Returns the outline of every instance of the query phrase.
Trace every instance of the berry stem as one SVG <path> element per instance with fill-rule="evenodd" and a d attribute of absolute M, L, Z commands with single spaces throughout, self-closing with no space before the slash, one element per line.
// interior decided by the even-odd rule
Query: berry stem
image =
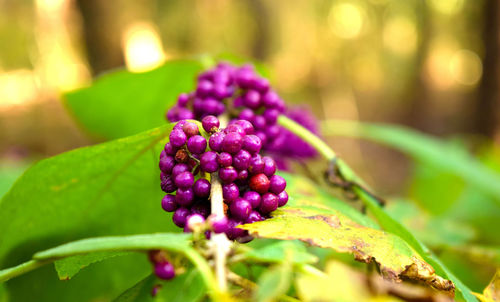
<path fill-rule="evenodd" d="M 212 242 L 213 254 L 215 262 L 215 273 L 218 284 L 221 291 L 225 291 L 227 289 L 226 274 L 226 257 L 229 252 L 230 246 L 231 244 L 225 233 L 215 234 L 217 233 L 212 232 L 210 241 Z M 224 216 L 223 197 L 222 186 L 217 173 L 211 173 L 211 193 L 210 197 L 211 203 L 211 213 L 217 216 Z"/>

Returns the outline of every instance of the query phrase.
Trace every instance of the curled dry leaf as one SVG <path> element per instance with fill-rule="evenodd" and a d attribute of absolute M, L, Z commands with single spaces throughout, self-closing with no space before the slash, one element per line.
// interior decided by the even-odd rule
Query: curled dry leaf
<path fill-rule="evenodd" d="M 425 262 L 419 254 L 398 236 L 358 224 L 339 212 L 335 211 L 325 214 L 310 208 L 306 209 L 294 207 L 289 207 L 273 213 L 274 217 L 265 221 L 258 222 L 241 226 L 241 228 L 248 230 L 254 236 L 287 240 L 299 239 L 312 245 L 324 248 L 330 248 L 340 252 L 353 254 L 356 260 L 367 263 L 373 262 L 377 263 L 384 278 L 399 282 L 404 279 L 408 279 L 420 281 L 434 288 L 454 295 L 455 286 L 452 281 L 443 278 L 437 275 L 431 265 Z"/>

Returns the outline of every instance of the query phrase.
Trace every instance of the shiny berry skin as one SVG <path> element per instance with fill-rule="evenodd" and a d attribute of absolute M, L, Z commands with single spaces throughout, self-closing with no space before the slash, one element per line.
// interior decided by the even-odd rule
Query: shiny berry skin
<path fill-rule="evenodd" d="M 187 122 L 188 124 L 188 121 L 182 120 L 180 121 L 174 125 L 173 130 L 181 130 L 181 132 L 183 127 Z"/>
<path fill-rule="evenodd" d="M 270 182 L 268 178 L 265 174 L 261 173 L 255 175 L 251 177 L 249 182 L 249 186 L 252 190 L 257 192 L 261 194 L 267 193 L 269 189 L 270 185 Z"/>
<path fill-rule="evenodd" d="M 202 120 L 202 126 L 205 131 L 210 133 L 211 132 L 216 131 L 219 127 L 220 123 L 216 116 L 211 115 L 207 115 L 209 116 L 205 116 Z"/>
<path fill-rule="evenodd" d="M 212 134 L 209 139 L 209 145 L 210 149 L 217 152 L 221 152 L 222 150 L 223 141 L 225 137 L 225 134 L 222 132 L 217 132 L 213 134 Z"/>
<path fill-rule="evenodd" d="M 262 157 L 264 164 L 263 173 L 267 175 L 265 176 L 272 177 L 276 171 L 276 166 L 275 162 L 272 158 L 265 156 L 266 157 Z"/>
<path fill-rule="evenodd" d="M 261 195 L 258 193 L 254 191 L 248 191 L 244 193 L 243 198 L 249 201 L 253 209 L 258 208 L 261 202 Z"/>
<path fill-rule="evenodd" d="M 191 214 L 189 209 L 188 209 L 184 207 L 179 207 L 174 213 L 172 217 L 174 224 L 181 228 L 183 228 L 185 225 L 187 217 L 188 216 Z"/>
<path fill-rule="evenodd" d="M 229 183 L 222 186 L 223 197 L 225 202 L 228 204 L 235 200 L 239 197 L 239 190 L 237 185 L 233 183 Z"/>
<path fill-rule="evenodd" d="M 254 133 L 254 128 L 252 124 L 247 120 L 237 120 L 233 123 L 240 126 L 244 131 L 245 135 L 250 135 Z"/>
<path fill-rule="evenodd" d="M 201 178 L 194 183 L 193 188 L 194 193 L 196 197 L 204 198 L 209 197 L 211 188 L 211 184 L 210 183 L 207 179 Z"/>
<path fill-rule="evenodd" d="M 183 131 L 189 139 L 191 137 L 199 134 L 199 130 L 197 125 L 193 123 L 189 122 L 188 122 L 184 124 L 182 128 Z"/>
<path fill-rule="evenodd" d="M 165 156 L 160 159 L 159 166 L 161 171 L 167 174 L 169 174 L 173 171 L 172 170 L 176 163 L 175 159 L 171 156 Z"/>
<path fill-rule="evenodd" d="M 172 178 L 173 177 L 167 176 L 162 179 L 161 180 L 161 188 L 164 192 L 169 193 L 170 193 L 174 192 L 177 188 Z"/>
<path fill-rule="evenodd" d="M 175 183 L 178 188 L 186 189 L 192 187 L 194 183 L 194 177 L 192 173 L 187 171 L 179 174 L 175 177 Z"/>
<path fill-rule="evenodd" d="M 154 266 L 154 272 L 157 277 L 164 280 L 169 280 L 175 277 L 175 269 L 171 263 L 169 262 L 163 262 L 161 263 L 156 263 Z"/>
<path fill-rule="evenodd" d="M 274 175 L 268 180 L 270 181 L 270 185 L 269 189 L 272 193 L 277 194 L 281 193 L 285 188 L 286 186 L 286 180 L 282 177 L 278 175 Z"/>
<path fill-rule="evenodd" d="M 237 227 L 237 226 L 242 224 L 243 223 L 234 219 L 229 219 L 228 226 L 228 228 L 226 232 L 227 237 L 231 240 L 235 240 L 236 238 L 241 237 L 246 235 L 246 231 Z"/>
<path fill-rule="evenodd" d="M 180 163 L 176 165 L 175 165 L 173 169 L 172 170 L 172 177 L 175 179 L 176 176 L 184 172 L 188 172 L 192 170 L 191 169 L 189 165 L 184 163 Z"/>
<path fill-rule="evenodd" d="M 200 158 L 200 164 L 201 170 L 208 173 L 212 173 L 217 171 L 219 167 L 217 161 L 217 153 L 216 153 L 212 151 L 208 151 L 208 152 L 203 153 Z"/>
<path fill-rule="evenodd" d="M 244 221 L 248 218 L 248 216 L 252 210 L 252 206 L 251 206 L 250 202 L 243 198 L 238 198 L 233 202 L 231 203 L 230 208 L 231 215 L 237 219 Z"/>
<path fill-rule="evenodd" d="M 232 158 L 231 154 L 230 154 L 226 152 L 223 152 L 219 154 L 217 160 L 218 164 L 222 167 L 227 167 L 232 165 L 233 158 Z"/>
<path fill-rule="evenodd" d="M 282 192 L 278 194 L 278 206 L 281 207 L 285 205 L 288 201 L 289 197 L 286 191 L 282 191 Z"/>
<path fill-rule="evenodd" d="M 251 211 L 248 217 L 245 221 L 245 223 L 253 223 L 255 222 L 264 220 L 264 219 L 261 214 L 257 211 Z"/>
<path fill-rule="evenodd" d="M 177 148 L 182 146 L 186 143 L 187 137 L 185 133 L 181 130 L 180 129 L 178 130 L 173 130 L 170 134 L 169 136 L 170 142 L 171 143 L 173 147 L 177 147 Z"/>
<path fill-rule="evenodd" d="M 205 138 L 203 136 L 199 135 L 195 135 L 191 137 L 190 137 L 187 142 L 187 147 L 190 152 L 196 154 L 200 154 L 205 151 L 205 150 L 207 146 L 207 142 Z"/>
<path fill-rule="evenodd" d="M 244 181 L 248 178 L 249 174 L 247 170 L 242 170 L 238 171 L 237 181 L 243 182 Z"/>
<path fill-rule="evenodd" d="M 178 207 L 178 205 L 175 200 L 175 196 L 169 194 L 164 196 L 161 203 L 163 210 L 165 210 L 167 212 L 174 212 Z"/>
<path fill-rule="evenodd" d="M 233 162 L 233 166 L 238 170 L 243 170 L 248 168 L 250 163 L 251 155 L 248 151 L 244 150 L 240 150 L 239 152 L 234 155 Z"/>
<path fill-rule="evenodd" d="M 256 109 L 260 107 L 261 103 L 261 97 L 259 92 L 254 90 L 248 90 L 244 96 L 244 97 L 243 101 L 245 106 L 252 109 Z"/>
<path fill-rule="evenodd" d="M 176 203 L 183 207 L 188 207 L 193 204 L 194 198 L 194 193 L 192 188 L 189 188 L 185 189 L 179 188 L 176 193 Z"/>
<path fill-rule="evenodd" d="M 246 135 L 243 139 L 243 148 L 252 154 L 257 153 L 259 152 L 262 146 L 262 144 L 261 140 L 258 136 L 254 135 Z"/>
<path fill-rule="evenodd" d="M 210 226 L 214 233 L 221 233 L 226 232 L 228 228 L 228 224 L 229 220 L 226 216 L 218 216 L 212 215 L 208 217 L 208 222 Z"/>
<path fill-rule="evenodd" d="M 234 132 L 231 132 L 226 134 L 223 140 L 222 145 L 222 150 L 229 153 L 234 154 L 236 153 L 242 148 L 243 144 L 243 140 L 242 136 L 238 133 Z"/>
<path fill-rule="evenodd" d="M 267 214 L 277 209 L 278 207 L 278 196 L 274 194 L 270 193 L 265 193 L 262 197 L 261 203 L 259 207 L 259 211 L 264 214 Z"/>
<path fill-rule="evenodd" d="M 253 120 L 255 117 L 255 112 L 254 114 L 253 110 L 246 108 L 248 109 L 243 109 L 240 113 L 238 117 L 239 120 L 242 120 L 253 121 Z M 251 133 L 246 133 L 249 134 Z"/>
<path fill-rule="evenodd" d="M 164 150 L 167 155 L 174 156 L 176 154 L 177 150 L 177 148 L 172 146 L 173 145 L 169 142 L 165 144 Z"/>
<path fill-rule="evenodd" d="M 224 130 L 225 133 L 227 134 L 233 132 L 240 134 L 242 137 L 246 135 L 246 133 L 244 129 L 239 125 L 235 123 L 231 123 L 233 124 L 229 124 Z"/>
<path fill-rule="evenodd" d="M 227 167 L 224 167 L 219 170 L 219 177 L 223 183 L 227 184 L 235 181 L 238 175 L 238 172 L 231 166 Z"/>
<path fill-rule="evenodd" d="M 260 155 L 256 154 L 250 159 L 249 163 L 249 167 L 248 169 L 251 174 L 259 174 L 263 172 L 264 171 L 265 163 Z"/>

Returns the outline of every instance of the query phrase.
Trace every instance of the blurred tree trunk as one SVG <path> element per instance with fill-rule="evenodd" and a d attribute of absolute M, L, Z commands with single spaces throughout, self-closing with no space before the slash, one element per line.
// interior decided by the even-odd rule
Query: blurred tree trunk
<path fill-rule="evenodd" d="M 248 3 L 252 11 L 257 28 L 253 43 L 252 53 L 255 58 L 259 60 L 263 61 L 267 58 L 269 51 L 269 12 L 264 2 L 260 0 L 249 0 Z"/>
<path fill-rule="evenodd" d="M 76 4 L 81 13 L 83 24 L 83 29 L 89 63 L 92 68 L 93 75 L 98 74 L 106 70 L 122 66 L 124 65 L 124 58 L 121 45 L 121 30 L 116 21 L 119 14 L 121 1 L 83 0 L 77 0 Z"/>
<path fill-rule="evenodd" d="M 483 39 L 485 51 L 483 61 L 483 73 L 481 82 L 478 93 L 478 100 L 476 104 L 474 127 L 474 132 L 484 135 L 491 138 L 495 135 L 496 127 L 499 127 L 500 117 L 500 96 L 499 92 L 500 86 L 500 62 L 498 57 L 500 54 L 500 6 L 498 0 L 486 0 L 484 8 L 484 20 Z"/>

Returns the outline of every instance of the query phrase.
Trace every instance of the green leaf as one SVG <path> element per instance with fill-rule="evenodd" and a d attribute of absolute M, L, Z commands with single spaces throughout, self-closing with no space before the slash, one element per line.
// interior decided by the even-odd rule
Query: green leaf
<path fill-rule="evenodd" d="M 178 93 L 193 91 L 197 73 L 202 69 L 201 62 L 194 60 L 174 60 L 166 63 L 162 66 L 154 70 L 142 73 L 135 73 L 123 70 L 108 73 L 100 77 L 89 87 L 70 92 L 64 95 L 67 107 L 82 125 L 92 134 L 107 139 L 113 139 L 132 135 L 165 124 L 165 113 L 177 100 Z"/>
<path fill-rule="evenodd" d="M 254 249 L 249 251 L 245 253 L 245 257 L 250 260 L 261 262 L 277 262 L 281 263 L 287 259 L 293 263 L 300 264 L 313 263 L 318 261 L 317 257 L 307 252 L 306 247 L 296 242 L 288 241 L 281 241 L 258 249 Z M 290 259 L 286 258 L 290 256 Z"/>
<path fill-rule="evenodd" d="M 95 252 L 95 253 L 80 255 L 75 256 L 62 259 L 55 261 L 54 265 L 57 272 L 60 280 L 69 280 L 75 275 L 82 269 L 94 263 L 102 261 L 112 257 L 123 256 L 129 253 L 123 252 Z"/>
<path fill-rule="evenodd" d="M 63 258 L 82 254 L 100 252 L 133 251 L 145 251 L 155 249 L 161 249 L 179 252 L 183 252 L 190 247 L 191 234 L 177 233 L 168 233 L 166 234 L 152 234 L 128 236 L 105 237 L 85 239 L 69 243 L 44 251 L 36 253 L 33 258 L 40 260 L 55 258 Z"/>
<path fill-rule="evenodd" d="M 0 198 L 9 190 L 16 180 L 27 168 L 26 163 L 15 163 L 7 161 L 0 161 Z"/>
<path fill-rule="evenodd" d="M 142 302 L 155 301 L 152 295 L 152 291 L 155 286 L 158 282 L 157 278 L 153 275 L 149 275 L 127 290 L 118 296 L 113 302 Z"/>
<path fill-rule="evenodd" d="M 66 242 L 92 236 L 113 235 L 177 231 L 170 218 L 161 210 L 160 201 L 163 194 L 160 189 L 158 158 L 172 125 L 167 125 L 134 136 L 98 145 L 74 150 L 36 163 L 22 176 L 0 202 L 0 267 L 12 266 L 30 258 L 36 252 Z"/>
<path fill-rule="evenodd" d="M 443 171 L 459 176 L 467 182 L 484 191 L 496 197 L 497 202 L 500 203 L 500 174 L 482 164 L 476 159 L 469 155 L 463 148 L 459 148 L 455 145 L 443 142 L 430 136 L 422 134 L 401 126 L 362 123 L 350 121 L 330 120 L 323 123 L 323 133 L 326 135 L 339 135 L 364 138 L 395 148 L 409 155 L 418 160 L 439 168 Z"/>
<path fill-rule="evenodd" d="M 289 200 L 288 205 L 306 209 L 310 209 L 327 214 L 334 214 L 338 211 L 361 225 L 373 228 L 380 228 L 375 222 L 352 207 L 345 202 L 329 194 L 319 186 L 306 177 L 299 175 L 295 175 L 281 172 L 280 174 L 286 179 L 287 183 L 286 189 L 289 196 Z"/>
<path fill-rule="evenodd" d="M 145 278 L 132 287 L 125 291 L 120 296 L 113 300 L 115 302 L 145 302 L 149 301 L 166 302 L 195 302 L 199 301 L 205 296 L 206 288 L 198 271 L 194 269 L 191 269 L 181 275 L 177 275 L 174 279 L 167 281 L 158 280 L 153 274 Z M 152 290 L 155 285 L 158 289 L 157 295 L 153 298 L 152 294 Z"/>
<path fill-rule="evenodd" d="M 255 293 L 255 297 L 256 301 L 261 302 L 276 301 L 278 297 L 286 293 L 290 287 L 291 283 L 292 275 L 292 270 L 289 262 L 285 262 L 269 269 L 263 273 L 260 277 L 258 281 L 258 288 Z"/>
<path fill-rule="evenodd" d="M 402 239 L 392 234 L 360 225 L 341 213 L 331 214 L 324 214 L 313 210 L 293 207 L 286 208 L 273 212 L 273 218 L 263 221 L 241 226 L 255 236 L 287 240 L 297 239 L 319 247 L 330 248 L 340 252 L 353 254 L 357 260 L 368 263 L 374 261 L 379 265 L 381 272 L 385 277 L 396 281 L 405 278 L 423 281 L 438 289 L 446 291 L 454 291 L 453 283 L 435 274 L 433 268 L 423 260 L 421 256 Z"/>

